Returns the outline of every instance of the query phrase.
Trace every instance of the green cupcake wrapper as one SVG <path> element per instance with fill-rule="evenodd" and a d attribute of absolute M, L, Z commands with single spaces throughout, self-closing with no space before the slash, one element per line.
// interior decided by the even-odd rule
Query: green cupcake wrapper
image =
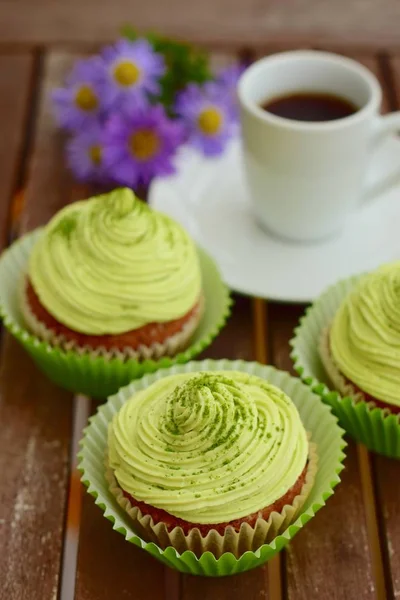
<path fill-rule="evenodd" d="M 333 493 L 334 488 L 340 481 L 339 474 L 343 468 L 345 442 L 343 438 L 344 432 L 337 424 L 337 420 L 329 407 L 321 402 L 319 397 L 298 379 L 269 366 L 264 366 L 254 362 L 233 361 L 225 360 L 207 360 L 174 366 L 133 382 L 109 398 L 108 402 L 100 407 L 84 431 L 79 458 L 78 468 L 82 473 L 82 481 L 87 487 L 90 494 L 95 498 L 95 502 L 103 511 L 105 517 L 113 523 L 113 528 L 125 536 L 126 540 L 142 548 L 167 565 L 182 572 L 196 575 L 215 576 L 224 576 L 242 572 L 259 566 L 269 560 L 290 542 L 294 536 L 316 513 Z M 109 422 L 125 401 L 138 391 L 145 388 L 154 381 L 174 373 L 209 371 L 216 370 L 238 370 L 262 377 L 284 390 L 293 400 L 299 411 L 306 430 L 310 432 L 312 441 L 317 444 L 318 462 L 318 470 L 313 487 L 296 521 L 289 526 L 283 534 L 276 537 L 271 543 L 262 545 L 256 552 L 247 552 L 237 559 L 232 553 L 225 553 L 218 560 L 209 551 L 197 558 L 191 550 L 180 554 L 171 546 L 163 550 L 153 543 L 147 543 L 135 533 L 129 516 L 119 505 L 109 490 L 105 475 L 104 459 L 107 443 L 107 430 Z"/>
<path fill-rule="evenodd" d="M 21 278 L 27 269 L 29 255 L 34 244 L 43 230 L 39 228 L 18 240 L 3 253 L 0 260 L 0 316 L 8 330 L 25 348 L 42 371 L 55 383 L 75 393 L 82 393 L 98 398 L 104 398 L 115 392 L 122 386 L 146 373 L 151 373 L 161 368 L 166 368 L 176 364 L 182 364 L 191 360 L 206 348 L 212 342 L 224 325 L 230 313 L 232 301 L 228 289 L 222 281 L 216 265 L 206 252 L 199 248 L 200 263 L 203 280 L 203 291 L 205 299 L 205 311 L 188 348 L 173 357 L 164 357 L 158 360 L 151 359 L 140 361 L 133 359 L 122 360 L 118 358 L 93 357 L 88 354 L 80 354 L 73 350 L 65 351 L 37 338 L 27 330 L 21 313 L 18 294 Z"/>
<path fill-rule="evenodd" d="M 290 342 L 292 349 L 291 356 L 294 363 L 294 368 L 304 382 L 327 403 L 331 405 L 341 425 L 356 441 L 364 444 L 370 450 L 383 455 L 394 458 L 400 458 L 400 415 L 390 414 L 388 410 L 379 408 L 362 401 L 357 402 L 349 397 L 341 397 L 339 393 L 330 391 L 330 383 L 322 363 L 319 353 L 320 339 L 324 330 L 331 322 L 339 306 L 360 277 L 355 275 L 330 287 L 306 312 L 300 321 L 300 325 L 296 328 L 294 337 Z"/>

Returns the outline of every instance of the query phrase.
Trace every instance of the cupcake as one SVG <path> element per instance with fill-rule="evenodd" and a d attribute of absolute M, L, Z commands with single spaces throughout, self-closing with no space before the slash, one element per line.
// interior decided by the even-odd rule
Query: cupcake
<path fill-rule="evenodd" d="M 169 217 L 151 209 L 128 189 L 118 189 L 113 192 L 70 204 L 54 216 L 34 246 L 21 285 L 21 309 L 28 328 L 38 337 L 65 350 L 73 349 L 82 353 L 140 359 L 173 356 L 187 346 L 202 316 L 204 304 L 200 266 L 195 244 L 184 229 Z"/>
<path fill-rule="evenodd" d="M 311 490 L 316 471 L 316 447 L 310 442 L 295 405 L 283 391 L 257 376 L 235 371 L 212 371 L 208 372 L 172 374 L 156 381 L 127 400 L 109 424 L 106 460 L 106 475 L 111 493 L 128 513 L 138 534 L 145 540 L 155 542 L 161 549 L 172 545 L 179 553 L 190 549 L 198 556 L 208 550 L 218 557 L 224 552 L 232 552 L 236 557 L 249 550 L 255 550 L 284 531 L 297 516 Z"/>
<path fill-rule="evenodd" d="M 323 364 L 334 387 L 344 396 L 349 396 L 358 401 L 366 402 L 395 414 L 400 412 L 400 261 L 383 266 L 370 274 L 361 277 L 341 303 L 329 327 L 324 329 L 320 342 L 320 353 Z"/>

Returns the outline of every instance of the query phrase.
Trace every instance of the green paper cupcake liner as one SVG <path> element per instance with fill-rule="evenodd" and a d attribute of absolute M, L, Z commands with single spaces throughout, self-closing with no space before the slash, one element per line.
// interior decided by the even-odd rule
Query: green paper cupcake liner
<path fill-rule="evenodd" d="M 327 405 L 322 403 L 319 397 L 298 379 L 268 366 L 241 361 L 217 360 L 205 360 L 175 366 L 144 377 L 123 388 L 98 409 L 85 430 L 79 454 L 79 468 L 82 473 L 82 481 L 87 487 L 90 494 L 95 498 L 95 502 L 103 511 L 105 517 L 113 523 L 113 528 L 124 535 L 126 540 L 140 547 L 165 564 L 182 572 L 196 575 L 215 576 L 223 576 L 239 573 L 259 566 L 269 560 L 290 542 L 294 536 L 315 514 L 332 494 L 340 479 L 339 474 L 343 468 L 345 442 L 343 438 L 344 432 L 337 424 L 337 420 Z M 298 409 L 305 427 L 311 434 L 312 441 L 317 445 L 318 467 L 314 484 L 306 501 L 300 510 L 300 515 L 282 534 L 273 539 L 271 543 L 262 545 L 257 551 L 245 553 L 237 559 L 232 553 L 225 553 L 218 559 L 209 552 L 205 552 L 198 559 L 192 551 L 186 551 L 180 554 L 171 546 L 163 550 L 155 544 L 144 541 L 134 530 L 129 516 L 120 506 L 110 491 L 105 472 L 104 460 L 107 444 L 107 431 L 109 422 L 127 399 L 136 392 L 147 387 L 154 381 L 175 373 L 209 371 L 216 370 L 238 370 L 262 377 L 282 389 L 292 398 Z"/>
<path fill-rule="evenodd" d="M 330 391 L 331 384 L 323 366 L 319 352 L 320 341 L 324 330 L 328 327 L 341 303 L 358 280 L 359 276 L 354 277 L 341 281 L 328 289 L 306 312 L 295 332 L 294 338 L 290 342 L 292 349 L 291 356 L 294 363 L 294 368 L 304 382 L 327 403 L 331 405 L 341 425 L 356 441 L 364 444 L 370 450 L 383 455 L 394 458 L 400 458 L 400 416 L 362 401 L 358 402 L 349 397 L 342 398 L 339 393 Z"/>
<path fill-rule="evenodd" d="M 55 383 L 75 393 L 80 393 L 99 398 L 104 398 L 117 391 L 120 387 L 145 374 L 176 364 L 182 364 L 191 360 L 206 348 L 218 334 L 229 316 L 232 302 L 229 291 L 222 281 L 216 265 L 206 252 L 199 248 L 200 263 L 203 281 L 203 291 L 205 299 L 205 308 L 204 313 L 187 349 L 172 357 L 164 357 L 157 360 L 149 359 L 141 361 L 133 359 L 108 358 L 79 353 L 73 350 L 65 351 L 37 338 L 27 330 L 20 308 L 19 296 L 21 280 L 27 269 L 28 259 L 32 248 L 42 231 L 41 227 L 17 241 L 0 257 L 0 315 L 6 327 L 26 349 L 43 372 Z"/>

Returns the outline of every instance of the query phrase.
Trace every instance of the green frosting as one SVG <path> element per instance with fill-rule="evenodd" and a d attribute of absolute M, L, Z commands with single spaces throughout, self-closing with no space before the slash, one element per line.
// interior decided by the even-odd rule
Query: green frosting
<path fill-rule="evenodd" d="M 293 486 L 305 467 L 308 453 L 308 440 L 295 405 L 283 391 L 255 376 L 239 372 L 205 372 L 198 374 L 184 373 L 163 378 L 135 395 L 122 406 L 110 425 L 108 441 L 109 463 L 121 488 L 137 499 L 192 523 L 222 523 L 247 516 L 268 506 L 281 497 Z"/>
<path fill-rule="evenodd" d="M 92 335 L 117 334 L 133 330 L 152 322 L 165 322 L 183 317 L 194 307 L 201 294 L 201 276 L 196 247 L 186 231 L 169 217 L 151 209 L 128 189 L 118 189 L 113 192 L 68 205 L 49 222 L 31 254 L 29 266 L 29 277 L 42 304 L 53 317 L 74 331 Z"/>
<path fill-rule="evenodd" d="M 335 316 L 330 333 L 330 348 L 333 360 L 339 370 L 362 390 L 375 398 L 394 405 L 400 406 L 400 261 L 386 265 L 361 278 L 341 305 Z"/>

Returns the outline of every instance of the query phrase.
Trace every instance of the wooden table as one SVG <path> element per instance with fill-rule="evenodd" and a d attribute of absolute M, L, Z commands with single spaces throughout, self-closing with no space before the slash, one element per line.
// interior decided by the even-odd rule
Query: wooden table
<path fill-rule="evenodd" d="M 0 599 L 5 600 L 53 600 L 62 596 L 62 600 L 201 600 L 313 600 L 368 600 L 400 597 L 400 475 L 399 463 L 368 454 L 366 450 L 350 441 L 342 483 L 326 506 L 297 536 L 287 551 L 265 566 L 244 574 L 219 580 L 184 576 L 168 569 L 123 539 L 104 518 L 91 497 L 81 490 L 72 460 L 71 441 L 79 430 L 88 410 L 94 411 L 97 403 L 81 397 L 77 398 L 53 385 L 39 372 L 21 347 L 4 331 L 1 342 L 0 405 Z M 62 82 L 64 74 L 82 49 L 31 46 L 26 44 L 0 48 L 0 242 L 3 249 L 13 235 L 25 232 L 45 222 L 64 204 L 89 194 L 91 190 L 74 184 L 64 167 L 62 141 L 51 118 L 49 91 Z M 304 306 L 285 305 L 237 296 L 233 314 L 227 326 L 203 357 L 240 358 L 274 364 L 281 369 L 292 370 L 288 342 Z M 400 58 L 387 51 L 378 54 L 351 54 L 372 69 L 381 80 L 385 91 L 385 109 L 395 109 L 400 103 Z M 220 47 L 213 57 L 215 63 L 224 64 L 235 58 Z M 247 52 L 254 57 L 270 50 L 260 46 Z M 79 546 L 74 567 L 74 541 L 79 535 Z M 20 18 L 27 20 L 22 2 Z"/>

